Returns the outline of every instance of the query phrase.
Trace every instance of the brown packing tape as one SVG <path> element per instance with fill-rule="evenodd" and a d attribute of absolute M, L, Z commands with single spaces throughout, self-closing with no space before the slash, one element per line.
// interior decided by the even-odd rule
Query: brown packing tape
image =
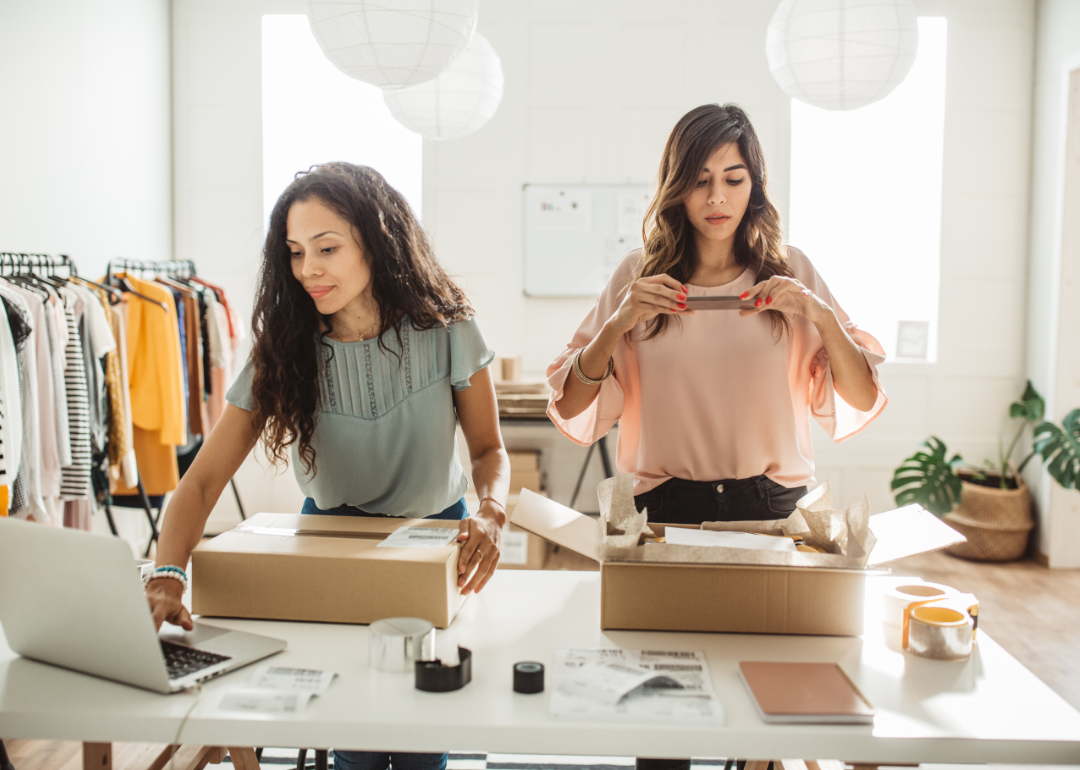
<path fill-rule="evenodd" d="M 910 614 L 908 636 L 905 642 L 905 650 L 917 656 L 942 661 L 957 661 L 967 659 L 971 654 L 973 642 L 973 621 L 965 611 L 932 603 L 922 605 L 913 609 Z"/>
<path fill-rule="evenodd" d="M 974 640 L 977 629 L 979 604 L 977 598 L 972 594 L 954 594 L 956 595 L 940 596 L 913 601 L 904 608 L 902 632 L 902 648 L 907 649 L 909 644 L 910 628 L 912 614 L 920 607 L 931 606 L 946 608 L 968 616 L 972 622 L 972 639 Z"/>

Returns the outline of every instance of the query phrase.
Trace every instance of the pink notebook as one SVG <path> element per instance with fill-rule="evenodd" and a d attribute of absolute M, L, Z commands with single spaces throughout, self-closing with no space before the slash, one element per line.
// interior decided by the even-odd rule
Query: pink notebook
<path fill-rule="evenodd" d="M 745 662 L 740 662 L 740 674 L 763 721 L 770 723 L 807 723 L 872 724 L 875 711 L 873 707 L 839 665 L 835 663 Z"/>

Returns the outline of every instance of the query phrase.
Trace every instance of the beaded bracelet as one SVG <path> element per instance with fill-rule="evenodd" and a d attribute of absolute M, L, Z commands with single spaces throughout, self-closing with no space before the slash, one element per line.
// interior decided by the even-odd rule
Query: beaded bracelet
<path fill-rule="evenodd" d="M 184 592 L 187 590 L 189 583 L 188 577 L 182 568 L 171 566 L 165 566 L 157 567 L 143 577 L 143 585 L 144 589 L 148 586 L 151 581 L 158 578 L 170 578 L 178 581 L 182 584 Z"/>

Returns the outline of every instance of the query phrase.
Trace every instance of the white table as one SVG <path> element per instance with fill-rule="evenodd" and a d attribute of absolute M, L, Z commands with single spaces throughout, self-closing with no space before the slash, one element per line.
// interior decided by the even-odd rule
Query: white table
<path fill-rule="evenodd" d="M 334 669 L 340 675 L 325 695 L 313 699 L 303 714 L 284 718 L 221 712 L 217 707 L 225 691 L 248 680 L 250 668 L 210 681 L 200 697 L 186 694 L 162 696 L 18 658 L 0 641 L 0 737 L 228 745 L 588 755 L 835 758 L 866 763 L 1011 763 L 1080 764 L 1080 714 L 981 632 L 974 656 L 967 663 L 943 663 L 906 656 L 886 637 L 876 613 L 878 588 L 885 578 L 873 578 L 868 589 L 867 633 L 858 638 L 599 631 L 599 577 L 598 573 L 500 571 L 481 595 L 471 598 L 449 632 L 473 652 L 473 683 L 456 693 L 432 694 L 414 690 L 411 674 L 385 674 L 367 668 L 368 627 L 211 619 L 212 623 L 288 639 L 289 648 L 271 660 L 278 665 Z M 688 727 L 555 721 L 548 716 L 547 694 L 526 696 L 512 692 L 512 663 L 533 659 L 550 665 L 556 647 L 597 646 L 705 651 L 727 717 L 725 726 Z M 758 717 L 737 675 L 738 660 L 839 661 L 879 711 L 873 726 L 767 726 Z"/>

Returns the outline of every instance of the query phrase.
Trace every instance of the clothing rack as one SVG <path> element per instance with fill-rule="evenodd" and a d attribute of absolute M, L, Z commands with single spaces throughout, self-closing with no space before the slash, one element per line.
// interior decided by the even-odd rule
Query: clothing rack
<path fill-rule="evenodd" d="M 191 260 L 139 260 L 123 258 L 117 258 L 110 261 L 106 267 L 105 283 L 110 286 L 115 285 L 115 273 L 121 271 L 133 271 L 141 273 L 152 273 L 184 281 L 188 281 L 196 275 L 195 263 Z M 239 494 L 235 479 L 231 477 L 230 485 L 242 520 L 246 520 L 246 513 Z M 147 545 L 147 554 L 151 543 L 158 539 L 157 526 L 152 526 L 151 542 Z M 160 521 L 161 512 L 159 509 L 157 517 Z"/>
<path fill-rule="evenodd" d="M 68 278 L 77 276 L 77 270 L 73 261 L 65 254 L 54 255 L 42 253 L 0 252 L 0 276 L 32 275 L 39 276 L 57 277 L 56 269 L 66 269 Z M 157 538 L 157 523 L 140 475 L 137 487 L 140 499 L 153 535 L 151 542 Z M 104 509 L 111 532 L 118 536 L 118 531 L 113 518 L 110 506 L 106 504 Z"/>
<path fill-rule="evenodd" d="M 68 272 L 68 276 L 78 275 L 74 264 L 68 256 L 64 254 L 55 255 L 40 253 L 0 252 L 0 275 L 39 274 L 35 268 L 48 267 L 47 275 L 55 275 L 56 268 L 65 268 Z"/>

